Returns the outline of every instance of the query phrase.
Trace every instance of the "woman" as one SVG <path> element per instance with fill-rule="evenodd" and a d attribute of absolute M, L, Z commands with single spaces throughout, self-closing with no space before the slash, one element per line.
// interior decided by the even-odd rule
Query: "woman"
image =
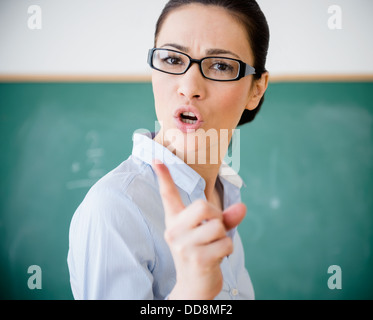
<path fill-rule="evenodd" d="M 254 293 L 250 278 L 245 268 L 243 249 L 236 227 L 243 219 L 246 209 L 240 198 L 241 180 L 237 174 L 226 170 L 222 173 L 224 155 L 236 126 L 251 121 L 262 103 L 268 80 L 265 64 L 269 38 L 267 22 L 255 0 L 199 0 L 171 0 L 166 5 L 157 23 L 155 37 L 155 48 L 149 51 L 149 64 L 153 69 L 152 80 L 157 118 L 161 125 L 159 132 L 150 136 L 135 134 L 132 156 L 93 186 L 75 213 L 70 228 L 70 245 L 68 261 L 74 297 L 78 299 L 254 299 Z M 208 132 L 209 144 L 205 143 Z"/>

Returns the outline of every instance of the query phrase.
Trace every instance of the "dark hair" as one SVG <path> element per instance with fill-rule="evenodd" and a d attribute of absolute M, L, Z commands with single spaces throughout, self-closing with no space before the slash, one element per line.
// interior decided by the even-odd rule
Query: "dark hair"
<path fill-rule="evenodd" d="M 267 21 L 259 6 L 255 0 L 170 0 L 165 6 L 157 21 L 155 33 L 155 44 L 164 21 L 171 11 L 184 5 L 195 3 L 207 5 L 213 5 L 222 7 L 226 9 L 246 27 L 248 38 L 254 57 L 254 65 L 256 72 L 253 79 L 259 79 L 266 70 L 265 67 L 269 43 L 269 29 Z M 264 99 L 264 94 L 258 105 L 254 110 L 249 110 L 245 109 L 238 124 L 241 125 L 249 122 L 253 120 L 260 109 Z"/>

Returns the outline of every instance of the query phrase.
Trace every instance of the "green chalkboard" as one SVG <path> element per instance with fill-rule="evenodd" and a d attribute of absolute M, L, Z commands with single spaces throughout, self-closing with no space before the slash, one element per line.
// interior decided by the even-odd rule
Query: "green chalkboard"
<path fill-rule="evenodd" d="M 240 128 L 240 173 L 246 185 L 241 192 L 248 209 L 247 216 L 239 229 L 245 247 L 246 263 L 254 285 L 257 299 L 336 299 L 373 298 L 373 127 L 373 83 L 272 83 L 268 90 L 263 108 L 253 123 Z M 0 144 L 1 148 L 0 169 L 0 299 L 72 299 L 66 260 L 68 248 L 68 231 L 71 217 L 91 185 L 103 175 L 118 165 L 130 155 L 132 148 L 132 134 L 138 128 L 155 131 L 154 102 L 150 83 L 0 83 Z M 341 289 L 328 289 L 328 267 L 337 264 L 342 272 Z M 32 274 L 27 272 L 30 265 L 41 266 L 41 289 L 30 289 L 27 282 Z"/>

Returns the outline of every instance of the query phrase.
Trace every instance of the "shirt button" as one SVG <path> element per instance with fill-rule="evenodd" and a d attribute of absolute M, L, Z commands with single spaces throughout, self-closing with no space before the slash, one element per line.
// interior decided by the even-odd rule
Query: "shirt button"
<path fill-rule="evenodd" d="M 238 295 L 239 291 L 238 293 L 238 290 L 235 288 L 231 290 L 231 294 L 234 296 Z"/>

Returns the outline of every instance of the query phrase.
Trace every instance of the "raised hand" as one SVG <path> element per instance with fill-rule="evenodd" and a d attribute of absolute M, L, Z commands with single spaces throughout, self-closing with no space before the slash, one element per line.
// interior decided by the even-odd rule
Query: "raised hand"
<path fill-rule="evenodd" d="M 233 251 L 232 239 L 227 236 L 226 232 L 240 223 L 245 216 L 246 208 L 242 203 L 233 205 L 223 212 L 205 200 L 198 200 L 185 207 L 175 184 L 166 166 L 156 159 L 152 164 L 158 178 L 162 200 L 165 212 L 165 222 L 166 226 L 165 239 L 170 248 L 173 257 L 176 270 L 176 284 L 168 299 L 214 299 L 222 289 L 223 281 L 220 264 L 224 257 L 230 255 Z"/>

